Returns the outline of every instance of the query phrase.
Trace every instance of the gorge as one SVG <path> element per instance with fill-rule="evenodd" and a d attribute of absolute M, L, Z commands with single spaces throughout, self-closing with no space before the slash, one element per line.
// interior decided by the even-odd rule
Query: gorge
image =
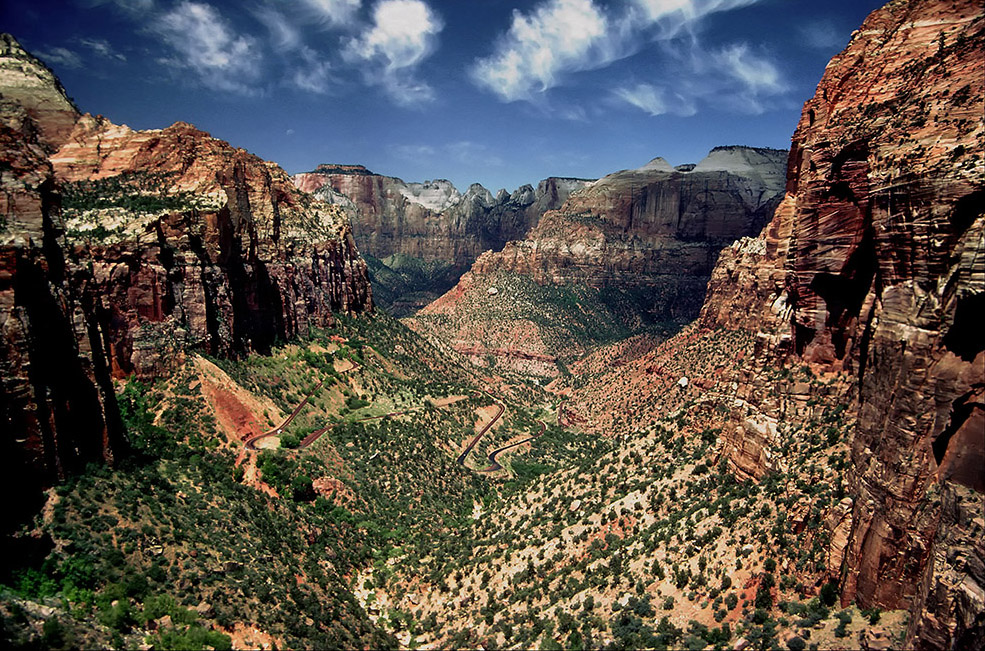
<path fill-rule="evenodd" d="M 0 36 L 0 475 L 10 503 L 0 529 L 0 637 L 12 648 L 651 648 L 955 650 L 985 646 L 985 341 L 975 325 L 985 318 L 985 14 L 979 1 L 893 0 L 871 14 L 829 64 L 801 113 L 788 150 L 723 144 L 695 164 L 672 166 L 661 158 L 593 180 L 555 177 L 495 195 L 476 183 L 461 194 L 450 181 L 405 182 L 358 165 L 326 164 L 298 175 L 185 123 L 139 131 L 78 110 L 50 69 L 9 35 Z"/>

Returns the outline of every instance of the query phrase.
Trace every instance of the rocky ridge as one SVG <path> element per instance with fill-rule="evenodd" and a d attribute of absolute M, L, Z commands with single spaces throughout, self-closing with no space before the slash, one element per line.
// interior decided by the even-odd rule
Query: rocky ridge
<path fill-rule="evenodd" d="M 592 182 L 580 179 L 550 178 L 540 181 L 536 187 L 525 185 L 510 193 L 500 190 L 495 196 L 480 184 L 472 184 L 463 194 L 445 179 L 410 184 L 397 178 L 374 174 L 362 166 L 323 164 L 311 172 L 294 175 L 294 183 L 301 189 L 326 202 L 341 206 L 348 213 L 359 249 L 369 258 L 374 284 L 378 287 L 382 304 L 399 315 L 412 313 L 450 288 L 482 252 L 489 250 L 499 251 L 510 240 L 522 238 L 546 211 L 560 207 L 570 194 Z"/>
<path fill-rule="evenodd" d="M 706 284 L 720 249 L 741 237 L 758 232 L 770 217 L 783 192 L 786 151 L 729 146 L 715 149 L 692 170 L 679 171 L 659 158 L 638 169 L 616 172 L 571 195 L 560 210 L 548 211 L 523 240 L 509 242 L 501 251 L 482 254 L 455 288 L 417 314 L 415 321 L 421 330 L 435 331 L 461 351 L 468 351 L 475 361 L 489 353 L 507 362 L 545 354 L 557 361 L 558 350 L 567 362 L 584 353 L 593 342 L 605 341 L 604 328 L 584 337 L 573 337 L 565 321 L 578 322 L 580 331 L 591 312 L 613 323 L 609 336 L 626 335 L 649 324 L 685 322 L 698 314 Z M 569 305 L 547 319 L 516 306 L 550 301 L 551 288 L 562 288 L 556 300 Z M 544 296 L 536 301 L 512 293 L 517 286 Z M 506 313 L 496 310 L 494 302 L 506 302 L 514 307 Z M 532 330 L 531 336 L 517 340 L 512 332 Z M 550 365 L 540 370 L 554 376 L 558 371 Z"/>
<path fill-rule="evenodd" d="M 980 3 L 896 0 L 870 15 L 844 51 L 830 62 L 813 98 L 806 103 L 792 142 L 785 197 L 759 238 L 745 238 L 724 249 L 712 275 L 698 324 L 700 332 L 745 331 L 753 340 L 741 364 L 726 363 L 682 392 L 721 409 L 721 455 L 740 478 L 796 477 L 804 469 L 788 467 L 789 449 L 837 412 L 842 424 L 829 432 L 834 443 L 844 431 L 850 461 L 843 472 L 848 497 L 823 511 L 828 574 L 839 585 L 842 603 L 911 611 L 905 649 L 977 648 L 985 642 L 985 563 L 982 472 L 985 461 L 985 346 L 974 328 L 983 318 L 985 230 L 985 125 L 983 121 L 985 21 Z M 635 375 L 651 384 L 666 355 L 661 348 L 610 372 L 574 397 L 573 412 L 604 411 L 615 406 L 604 388 Z M 620 407 L 631 414 L 650 396 L 641 384 L 641 392 Z M 836 464 L 825 471 L 842 479 Z"/>
<path fill-rule="evenodd" d="M 5 55 L 0 57 L 4 170 L 0 236 L 3 354 L 4 477 L 17 481 L 20 491 L 43 486 L 97 458 L 109 459 L 122 434 L 110 377 L 135 375 L 143 380 L 162 376 L 181 363 L 190 348 L 220 356 L 240 355 L 333 323 L 333 312 L 357 313 L 373 310 L 365 263 L 359 256 L 343 211 L 298 191 L 283 170 L 181 122 L 162 130 L 134 131 L 100 117 L 78 116 L 52 75 L 8 36 L 3 36 Z M 67 137 L 63 126 L 68 116 L 77 116 Z"/>

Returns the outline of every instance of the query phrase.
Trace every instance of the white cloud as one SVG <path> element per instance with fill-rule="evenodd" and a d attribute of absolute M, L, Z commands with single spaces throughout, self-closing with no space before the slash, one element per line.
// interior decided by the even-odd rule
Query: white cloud
<path fill-rule="evenodd" d="M 757 99 L 780 91 L 782 84 L 778 68 L 743 45 L 734 46 L 712 54 L 701 46 L 698 34 L 703 19 L 713 13 L 731 10 L 756 3 L 761 0 L 635 0 L 616 6 L 603 5 L 592 0 L 544 0 L 527 13 L 514 10 L 511 28 L 497 41 L 492 54 L 474 62 L 470 72 L 477 85 L 491 91 L 504 101 L 528 100 L 541 103 L 544 92 L 560 85 L 577 72 L 604 68 L 615 61 L 637 53 L 649 44 L 658 43 L 655 64 L 670 63 L 663 72 L 669 77 L 663 84 L 641 83 L 623 84 L 613 91 L 618 99 L 652 115 L 667 113 L 690 115 L 696 111 L 694 101 L 707 84 L 695 85 L 694 96 L 665 89 L 689 86 L 688 77 L 698 73 L 717 78 L 718 82 L 740 87 L 745 99 Z M 725 75 L 711 69 L 711 63 L 728 68 Z"/>
<path fill-rule="evenodd" d="M 303 90 L 318 93 L 327 93 L 333 80 L 331 64 L 312 49 L 307 47 L 302 47 L 300 51 L 300 64 L 295 67 L 291 80 L 294 86 Z"/>
<path fill-rule="evenodd" d="M 156 8 L 155 0 L 83 0 L 83 4 L 90 6 L 98 6 L 108 4 L 113 4 L 127 13 L 133 15 L 137 15 L 149 13 Z"/>
<path fill-rule="evenodd" d="M 357 37 L 349 40 L 344 51 L 344 56 L 349 62 L 365 62 L 367 79 L 373 83 L 378 83 L 399 104 L 412 105 L 433 99 L 433 91 L 426 83 L 416 78 L 417 70 L 421 62 L 436 48 L 438 35 L 443 28 L 443 21 L 423 0 L 381 0 L 373 7 L 373 23 Z"/>
<path fill-rule="evenodd" d="M 434 157 L 438 151 L 433 146 L 425 144 L 405 144 L 403 145 L 394 145 L 389 148 L 393 156 L 402 159 L 413 161 L 418 161 L 421 159 L 428 159 Z"/>
<path fill-rule="evenodd" d="M 747 91 L 756 94 L 774 94 L 785 90 L 785 85 L 781 80 L 779 71 L 772 62 L 751 52 L 749 46 L 743 43 L 731 45 L 716 53 L 715 57 L 717 64 L 731 76 L 742 84 Z"/>
<path fill-rule="evenodd" d="M 676 85 L 673 91 L 665 87 L 647 83 L 637 83 L 629 86 L 619 87 L 612 91 L 614 96 L 620 101 L 643 111 L 652 116 L 657 116 L 667 114 L 682 116 L 690 116 L 698 112 L 694 102 L 701 93 L 698 86 L 692 83 L 684 83 Z"/>
<path fill-rule="evenodd" d="M 799 27 L 799 31 L 804 43 L 813 48 L 818 49 L 827 50 L 844 47 L 847 43 L 846 32 L 837 28 L 832 21 L 825 20 L 820 21 L 810 22 Z"/>
<path fill-rule="evenodd" d="M 633 0 L 633 4 L 642 10 L 644 18 L 651 22 L 669 21 L 673 26 L 677 27 L 691 23 L 709 14 L 722 11 L 727 11 L 759 2 L 761 0 Z"/>
<path fill-rule="evenodd" d="M 63 47 L 54 47 L 47 50 L 39 50 L 34 53 L 47 64 L 52 65 L 59 65 L 68 68 L 78 68 L 82 67 L 82 61 L 80 56 L 75 52 Z"/>
<path fill-rule="evenodd" d="M 495 53 L 475 63 L 471 73 L 476 82 L 497 94 L 506 101 L 532 98 L 533 94 L 557 85 L 561 73 L 596 67 L 614 56 L 612 50 L 616 40 L 611 32 L 608 19 L 592 0 L 551 0 L 538 6 L 529 16 L 515 9 L 510 29 L 497 45 Z"/>
<path fill-rule="evenodd" d="M 362 4 L 361 0 L 302 0 L 312 14 L 320 21 L 330 26 L 344 26 L 350 24 L 355 18 Z"/>
<path fill-rule="evenodd" d="M 645 83 L 641 83 L 629 88 L 619 88 L 614 91 L 617 97 L 629 104 L 636 107 L 653 116 L 661 115 L 668 112 L 664 89 Z"/>
<path fill-rule="evenodd" d="M 280 12 L 268 6 L 256 8 L 253 13 L 256 19 L 266 27 L 270 33 L 271 42 L 278 50 L 292 50 L 298 48 L 302 42 L 300 30 L 293 24 Z"/>
<path fill-rule="evenodd" d="M 427 161 L 439 162 L 443 164 L 450 160 L 461 165 L 466 165 L 488 167 L 499 167 L 505 165 L 504 159 L 492 151 L 490 147 L 484 144 L 466 140 L 445 143 L 437 146 L 430 144 L 413 144 L 393 145 L 388 148 L 390 152 L 394 157 L 414 162 Z"/>
<path fill-rule="evenodd" d="M 255 39 L 250 36 L 237 34 L 212 6 L 205 3 L 186 1 L 178 4 L 172 10 L 158 16 L 153 23 L 152 30 L 158 33 L 179 57 L 170 62 L 194 71 L 204 84 L 223 90 L 250 93 L 252 89 L 251 84 L 259 78 L 261 59 Z"/>
<path fill-rule="evenodd" d="M 90 39 L 84 38 L 79 40 L 80 44 L 87 48 L 100 57 L 107 59 L 114 59 L 118 61 L 126 61 L 126 56 L 116 51 L 107 40 L 99 39 Z"/>

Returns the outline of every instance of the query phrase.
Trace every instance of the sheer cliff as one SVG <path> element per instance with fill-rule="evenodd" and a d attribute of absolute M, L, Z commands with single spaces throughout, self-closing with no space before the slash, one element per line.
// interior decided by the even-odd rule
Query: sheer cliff
<path fill-rule="evenodd" d="M 181 122 L 163 130 L 137 131 L 86 115 L 80 117 L 52 73 L 6 34 L 0 39 L 0 203 L 0 367 L 3 379 L 1 404 L 4 488 L 29 497 L 15 502 L 17 517 L 37 507 L 39 489 L 95 460 L 111 460 L 124 441 L 111 379 L 134 375 L 146 379 L 165 376 L 193 349 L 221 356 L 237 356 L 333 323 L 333 312 L 358 313 L 373 309 L 365 262 L 359 257 L 347 220 L 340 210 L 298 191 L 283 170 Z"/>
<path fill-rule="evenodd" d="M 560 207 L 571 193 L 588 185 L 590 181 L 553 177 L 540 181 L 536 188 L 526 184 L 512 193 L 501 190 L 495 195 L 479 184 L 472 184 L 465 193 L 459 192 L 450 182 L 442 180 L 408 183 L 396 178 L 374 174 L 362 166 L 323 164 L 311 172 L 295 175 L 296 186 L 321 200 L 341 206 L 348 213 L 359 249 L 367 258 L 378 302 L 399 316 L 411 314 L 452 287 L 480 254 L 488 250 L 500 251 L 508 241 L 523 238 L 545 212 Z"/>
<path fill-rule="evenodd" d="M 757 353 L 740 382 L 734 418 L 724 433 L 724 452 L 739 473 L 760 477 L 782 465 L 784 438 L 776 429 L 792 396 L 766 391 L 770 366 L 804 364 L 847 385 L 839 399 L 851 406 L 850 515 L 841 528 L 841 546 L 833 549 L 844 602 L 911 610 L 909 641 L 917 648 L 975 648 L 985 641 L 985 552 L 981 537 L 985 457 L 985 341 L 978 330 L 985 314 L 985 134 L 983 97 L 985 25 L 981 3 L 901 0 L 871 14 L 845 51 L 831 61 L 793 136 L 785 199 L 761 236 L 726 249 L 713 276 L 701 319 L 702 326 L 749 329 L 758 338 Z"/>
<path fill-rule="evenodd" d="M 496 358 L 508 368 L 550 376 L 558 374 L 557 362 L 566 363 L 586 351 L 589 346 L 663 323 L 668 329 L 697 316 L 705 286 L 720 250 L 740 237 L 757 233 L 770 218 L 783 192 L 787 151 L 741 147 L 720 147 L 692 169 L 678 170 L 658 158 L 641 168 L 614 173 L 571 195 L 560 210 L 548 211 L 524 239 L 508 243 L 502 251 L 482 254 L 456 287 L 416 315 L 413 326 L 438 334 L 477 361 Z"/>

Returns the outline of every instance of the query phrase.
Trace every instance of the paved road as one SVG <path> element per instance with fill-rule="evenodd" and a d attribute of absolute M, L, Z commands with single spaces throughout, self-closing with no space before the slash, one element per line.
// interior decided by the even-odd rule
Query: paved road
<path fill-rule="evenodd" d="M 531 436 L 520 441 L 499 448 L 491 452 L 488 456 L 491 465 L 485 468 L 480 470 L 480 472 L 494 472 L 503 469 L 503 466 L 497 461 L 497 457 L 502 453 L 506 451 L 534 440 L 543 435 L 546 431 L 546 423 L 540 420 L 541 429 L 539 433 Z"/>
<path fill-rule="evenodd" d="M 503 404 L 497 400 L 495 403 L 498 409 L 497 413 L 491 421 L 487 424 L 474 436 L 465 449 L 460 455 L 456 461 L 461 465 L 465 466 L 465 459 L 486 432 L 498 421 L 505 411 L 505 408 Z"/>

